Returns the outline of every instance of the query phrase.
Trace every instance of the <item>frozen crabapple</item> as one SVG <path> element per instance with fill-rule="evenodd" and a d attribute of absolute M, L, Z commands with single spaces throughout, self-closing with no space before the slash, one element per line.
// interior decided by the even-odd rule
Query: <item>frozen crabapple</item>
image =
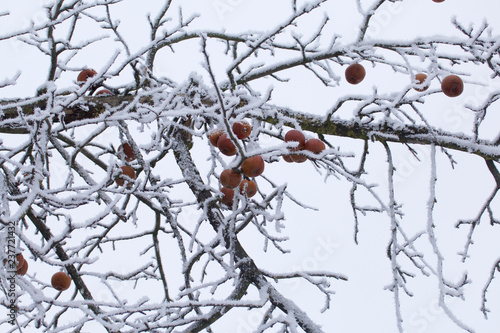
<path fill-rule="evenodd" d="M 264 170 L 265 166 L 265 164 L 263 159 L 260 155 L 256 155 L 251 157 L 250 157 L 243 161 L 241 165 L 241 172 L 248 177 L 256 177 L 262 174 Z"/>
<path fill-rule="evenodd" d="M 456 97 L 460 95 L 463 91 L 464 86 L 462 80 L 459 76 L 455 75 L 449 75 L 442 80 L 441 84 L 441 88 L 444 94 L 449 97 Z"/>
<path fill-rule="evenodd" d="M 105 97 L 106 96 L 111 96 L 114 94 L 108 89 L 100 89 L 100 90 L 96 92 L 95 96 Z"/>
<path fill-rule="evenodd" d="M 16 267 L 14 268 L 18 271 L 22 268 L 26 261 L 25 260 L 21 252 L 16 255 L 16 259 L 15 261 Z M 9 261 L 6 259 L 3 260 L 4 265 L 7 265 Z M 7 266 L 10 266 L 8 270 L 13 269 L 13 265 L 12 267 L 10 264 Z"/>
<path fill-rule="evenodd" d="M 136 158 L 135 154 L 132 148 L 129 143 L 125 142 L 119 146 L 118 149 L 118 155 L 120 159 L 123 159 L 128 162 L 134 161 Z"/>
<path fill-rule="evenodd" d="M 284 138 L 285 142 L 298 142 L 298 145 L 295 147 L 289 149 L 292 151 L 296 151 L 301 150 L 304 148 L 306 139 L 304 135 L 301 131 L 293 129 L 294 130 L 291 130 L 286 133 Z"/>
<path fill-rule="evenodd" d="M 414 78 L 417 84 L 413 89 L 417 91 L 420 92 L 426 91 L 429 87 L 428 85 L 422 86 L 422 85 L 425 81 L 427 79 L 427 75 L 424 73 L 417 73 Z"/>
<path fill-rule="evenodd" d="M 251 133 L 251 124 L 244 120 L 240 120 L 235 122 L 232 127 L 233 132 L 239 140 L 245 139 L 249 137 Z"/>
<path fill-rule="evenodd" d="M 236 155 L 237 151 L 236 147 L 227 134 L 223 134 L 218 138 L 217 142 L 217 146 L 221 152 L 223 154 L 227 156 L 232 156 Z"/>
<path fill-rule="evenodd" d="M 257 184 L 252 180 L 247 180 L 245 179 L 240 183 L 239 188 L 241 194 L 246 194 L 247 197 L 250 198 L 254 196 L 257 192 Z"/>
<path fill-rule="evenodd" d="M 16 262 L 17 260 L 16 270 L 18 270 L 22 268 L 26 261 L 25 260 L 23 255 L 21 254 L 23 253 L 20 253 L 16 255 Z"/>
<path fill-rule="evenodd" d="M 292 154 L 291 157 L 292 161 L 297 163 L 301 163 L 305 162 L 308 158 L 303 154 Z"/>
<path fill-rule="evenodd" d="M 16 274 L 20 275 L 22 276 L 26 274 L 28 269 L 28 263 L 25 259 L 23 263 L 23 265 L 19 268 L 17 269 Z"/>
<path fill-rule="evenodd" d="M 125 165 L 126 166 L 121 166 L 121 174 L 116 177 L 115 181 L 118 186 L 123 186 L 127 180 L 127 183 L 128 181 L 127 187 L 131 187 L 132 185 L 131 181 L 133 181 L 136 177 L 135 171 L 132 167 Z"/>
<path fill-rule="evenodd" d="M 59 291 L 63 291 L 68 289 L 70 287 L 71 283 L 71 278 L 66 273 L 62 272 L 58 272 L 54 274 L 53 275 L 51 279 L 51 283 L 53 287 L 54 288 Z"/>
<path fill-rule="evenodd" d="M 345 77 L 347 82 L 354 85 L 359 84 L 365 77 L 366 73 L 365 69 L 362 65 L 358 63 L 354 63 L 354 64 L 349 65 L 345 71 Z"/>
<path fill-rule="evenodd" d="M 77 84 L 82 85 L 90 78 L 98 74 L 97 73 L 94 69 L 87 68 L 89 69 L 85 69 L 80 72 L 77 77 Z"/>
<path fill-rule="evenodd" d="M 218 140 L 223 133 L 224 135 L 224 131 L 221 129 L 214 129 L 209 135 L 209 140 L 212 145 L 216 147 L 217 147 L 217 144 Z"/>
<path fill-rule="evenodd" d="M 220 175 L 220 182 L 223 187 L 231 188 L 235 188 L 236 187 L 240 184 L 242 179 L 242 175 L 238 172 L 235 171 L 231 169 L 225 169 Z"/>
<path fill-rule="evenodd" d="M 222 203 L 228 206 L 232 206 L 233 202 L 234 194 L 234 190 L 230 188 L 224 187 L 223 186 L 220 190 L 223 194 L 223 196 L 221 200 Z"/>
<path fill-rule="evenodd" d="M 311 138 L 306 141 L 304 149 L 309 151 L 315 154 L 320 154 L 326 147 L 322 140 Z"/>

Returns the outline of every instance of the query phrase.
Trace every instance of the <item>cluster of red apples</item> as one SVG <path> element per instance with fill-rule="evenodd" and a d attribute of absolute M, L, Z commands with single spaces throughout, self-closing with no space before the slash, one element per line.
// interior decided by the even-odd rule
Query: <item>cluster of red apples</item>
<path fill-rule="evenodd" d="M 53 288 L 59 291 L 63 291 L 68 289 L 71 284 L 71 277 L 63 272 L 56 272 L 51 279 L 51 284 Z M 16 274 L 21 276 L 26 274 L 28 269 L 28 263 L 25 259 L 22 253 L 18 253 L 16 256 Z M 4 261 L 4 265 L 8 263 L 6 259 Z"/>
<path fill-rule="evenodd" d="M 240 169 L 225 169 L 220 175 L 219 179 L 222 186 L 221 191 L 223 195 L 221 202 L 226 205 L 231 206 L 233 202 L 235 189 L 238 189 L 242 195 L 246 195 L 247 199 L 253 197 L 257 192 L 257 184 L 251 178 L 257 177 L 263 173 L 265 166 L 263 158 L 259 155 L 255 155 L 245 159 L 241 164 Z M 220 150 L 221 153 L 227 156 L 233 156 L 237 154 L 237 148 L 227 133 L 221 129 L 216 129 L 210 133 L 209 139 L 212 145 Z M 241 120 L 233 123 L 232 127 L 232 131 L 236 138 L 243 140 L 248 138 L 251 133 L 251 125 L 247 121 Z"/>
<path fill-rule="evenodd" d="M 234 189 L 238 187 L 241 193 L 251 197 L 257 193 L 257 184 L 252 180 L 243 178 L 242 174 L 248 178 L 256 177 L 264 171 L 264 160 L 258 155 L 245 159 L 241 165 L 241 170 L 224 170 L 219 177 L 224 195 L 222 202 L 229 205 L 233 202 Z M 291 154 L 283 156 L 284 161 L 300 163 L 304 162 L 309 158 L 304 154 L 299 154 L 303 149 L 319 155 L 325 148 L 325 144 L 320 139 L 311 139 L 307 140 L 302 132 L 297 130 L 291 130 L 285 136 L 285 142 L 297 142 L 296 146 L 289 149 Z M 237 148 L 229 136 L 223 130 L 217 129 L 210 134 L 210 142 L 219 149 L 221 153 L 227 156 L 233 156 L 237 154 Z M 464 86 L 461 78 L 456 75 L 449 75 L 442 80 L 441 87 L 444 94 L 450 97 L 459 96 L 463 91 Z M 366 69 L 359 63 L 353 63 L 345 69 L 345 78 L 348 83 L 355 85 L 363 81 L 366 75 Z M 115 179 L 116 185 L 131 187 L 136 176 L 134 169 L 126 164 L 121 167 L 120 173 Z M 251 135 L 251 125 L 245 121 L 236 121 L 232 127 L 233 134 L 242 141 Z M 136 159 L 135 155 L 131 146 L 125 142 L 118 149 L 118 155 L 122 161 L 130 162 Z M 81 71 L 77 78 L 77 84 L 81 86 L 90 78 L 94 77 L 98 73 L 93 69 L 88 68 Z M 414 78 L 416 85 L 414 89 L 420 92 L 427 90 L 429 86 L 424 84 L 427 79 L 427 75 L 423 73 L 417 73 Z M 99 96 L 113 95 L 109 89 L 101 89 L 94 95 Z M 437 3 L 445 0 L 432 0 Z"/>
<path fill-rule="evenodd" d="M 447 75 L 441 82 L 441 89 L 444 94 L 449 97 L 456 97 L 460 95 L 463 91 L 464 87 L 462 79 L 456 75 Z M 345 71 L 345 77 L 347 82 L 354 85 L 362 82 L 365 77 L 366 73 L 365 69 L 362 65 L 358 63 L 350 64 Z M 413 88 L 420 92 L 427 90 L 429 87 L 428 85 L 422 86 L 427 79 L 427 75 L 423 73 L 417 73 L 414 78 L 417 84 L 417 86 Z M 440 1 L 434 1 L 437 2 L 441 2 L 445 0 Z"/>
<path fill-rule="evenodd" d="M 251 178 L 257 177 L 263 173 L 265 166 L 263 158 L 259 155 L 255 155 L 244 160 L 239 168 L 222 170 L 219 179 L 222 186 L 221 191 L 223 194 L 221 201 L 224 205 L 232 206 L 234 195 L 236 188 L 242 194 L 249 198 L 254 196 L 257 192 L 257 184 Z M 282 157 L 288 162 L 304 162 L 309 158 L 300 152 L 306 150 L 315 154 L 319 154 L 325 149 L 325 145 L 321 140 L 312 138 L 307 140 L 302 132 L 294 129 L 287 132 L 285 135 L 284 141 L 293 145 L 288 149 L 290 153 Z M 223 129 L 216 129 L 210 133 L 209 139 L 211 144 L 219 149 L 221 153 L 227 156 L 233 156 L 237 154 L 237 148 L 228 134 Z M 246 121 L 236 121 L 232 126 L 232 132 L 237 139 L 243 140 L 249 137 L 251 133 L 251 125 Z"/>
<path fill-rule="evenodd" d="M 288 155 L 283 155 L 283 158 L 286 162 L 293 163 L 293 162 L 300 163 L 304 162 L 309 158 L 304 154 L 299 153 L 304 150 L 310 152 L 314 154 L 320 154 L 326 148 L 325 144 L 321 140 L 313 138 L 306 140 L 305 135 L 301 131 L 293 129 L 287 132 L 284 138 L 285 142 L 290 143 L 295 143 L 295 146 L 288 150 L 293 153 Z"/>

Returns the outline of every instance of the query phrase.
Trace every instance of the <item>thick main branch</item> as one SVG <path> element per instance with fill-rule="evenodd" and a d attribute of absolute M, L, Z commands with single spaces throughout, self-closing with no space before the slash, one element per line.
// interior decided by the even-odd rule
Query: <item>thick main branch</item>
<path fill-rule="evenodd" d="M 297 306 L 278 292 L 266 279 L 235 236 L 232 243 L 237 264 L 241 271 L 240 277 L 243 281 L 233 293 L 235 295 L 240 298 L 244 295 L 249 284 L 243 282 L 246 280 L 261 290 L 267 292 L 270 302 L 287 314 L 294 317 L 300 327 L 307 333 L 323 333 L 323 331 Z M 183 139 L 182 132 L 178 131 L 174 137 L 173 149 L 176 160 L 190 189 L 196 197 L 200 205 L 206 206 L 207 216 L 210 223 L 216 232 L 223 228 L 223 237 L 229 247 L 229 245 L 226 240 L 230 237 L 224 227 L 220 210 L 210 191 L 206 188 L 193 160 L 189 151 L 187 143 Z M 210 316 L 211 320 L 196 324 L 204 327 L 219 318 L 223 311 L 228 311 L 230 307 L 220 307 L 213 312 Z"/>
<path fill-rule="evenodd" d="M 348 120 L 325 117 L 294 111 L 284 108 L 276 107 L 277 113 L 272 116 L 263 116 L 261 120 L 275 124 L 288 118 L 299 124 L 302 129 L 319 134 L 366 140 L 427 145 L 434 144 L 440 147 L 478 155 L 487 159 L 500 160 L 500 147 L 489 140 L 482 140 L 460 133 L 454 133 L 436 129 L 421 125 L 380 123 L 376 122 L 362 123 L 356 120 Z M 127 112 L 136 112 L 139 105 L 153 106 L 153 100 L 147 96 L 137 99 L 133 96 L 111 96 L 109 97 L 84 97 L 85 104 L 72 105 L 63 109 L 61 113 L 53 116 L 53 122 L 63 121 L 68 124 L 75 121 L 98 119 L 110 108 L 125 107 L 131 103 L 137 106 L 129 108 Z M 0 120 L 0 133 L 23 134 L 28 133 L 19 116 L 20 111 L 25 118 L 35 113 L 40 101 L 26 102 L 9 100 L 11 101 L 0 101 L 0 105 L 3 109 L 3 116 Z M 214 105 L 214 101 L 208 99 L 201 102 L 208 106 Z"/>

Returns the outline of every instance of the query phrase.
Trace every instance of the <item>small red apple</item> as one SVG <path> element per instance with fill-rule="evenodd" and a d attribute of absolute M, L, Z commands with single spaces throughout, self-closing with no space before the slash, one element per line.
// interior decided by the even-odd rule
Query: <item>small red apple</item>
<path fill-rule="evenodd" d="M 417 86 L 414 87 L 415 90 L 421 92 L 422 92 L 428 89 L 429 87 L 428 85 L 424 86 L 422 86 L 422 82 L 423 84 L 427 78 L 427 75 L 423 73 L 417 73 L 414 78 L 417 83 Z"/>
<path fill-rule="evenodd" d="M 220 175 L 220 182 L 222 186 L 229 188 L 233 188 L 237 187 L 240 183 L 242 179 L 242 178 L 241 174 L 235 171 L 230 169 L 225 169 Z"/>
<path fill-rule="evenodd" d="M 257 187 L 256 183 L 252 180 L 246 180 L 246 179 L 242 181 L 239 186 L 240 192 L 242 194 L 246 194 L 247 197 L 250 198 L 254 196 L 257 192 Z"/>
<path fill-rule="evenodd" d="M 223 193 L 223 196 L 221 200 L 222 203 L 228 206 L 232 206 L 234 197 L 234 190 L 226 187 L 222 187 L 220 191 Z"/>
<path fill-rule="evenodd" d="M 264 170 L 265 166 L 265 164 L 263 158 L 259 155 L 257 155 L 252 157 L 248 158 L 242 163 L 241 168 L 242 172 L 248 177 L 256 177 L 262 174 Z"/>
<path fill-rule="evenodd" d="M 78 74 L 77 79 L 77 84 L 82 85 L 90 78 L 98 74 L 97 73 L 94 69 L 84 69 Z"/>
<path fill-rule="evenodd" d="M 285 142 L 298 142 L 297 146 L 293 148 L 290 148 L 291 151 L 296 151 L 301 150 L 304 148 L 306 139 L 304 135 L 301 131 L 293 129 L 293 130 L 288 131 L 285 135 L 285 139 L 284 137 Z"/>
<path fill-rule="evenodd" d="M 236 155 L 237 151 L 236 147 L 227 134 L 222 134 L 217 141 L 217 146 L 221 152 L 223 154 L 227 156 L 232 156 Z"/>
<path fill-rule="evenodd" d="M 444 0 L 433 0 L 433 2 L 439 3 L 444 2 Z"/>
<path fill-rule="evenodd" d="M 345 77 L 347 82 L 354 85 L 359 84 L 364 78 L 366 74 L 365 68 L 360 64 L 359 63 L 355 63 L 348 66 L 345 72 Z"/>
<path fill-rule="evenodd" d="M 96 96 L 100 96 L 102 97 L 114 95 L 113 94 L 109 89 L 100 89 L 102 90 L 97 91 L 95 95 Z"/>
<path fill-rule="evenodd" d="M 71 277 L 66 274 L 67 273 L 62 272 L 58 272 L 53 275 L 51 279 L 51 283 L 54 288 L 59 291 L 63 291 L 68 289 L 70 287 L 71 283 Z"/>
<path fill-rule="evenodd" d="M 210 133 L 209 138 L 210 143 L 214 146 L 217 147 L 217 144 L 218 140 L 223 133 L 224 135 L 224 131 L 221 129 L 215 129 Z"/>
<path fill-rule="evenodd" d="M 442 90 L 445 95 L 449 97 L 456 97 L 460 95 L 463 91 L 464 87 L 462 79 L 459 76 L 455 75 L 449 75 L 442 80 L 441 85 Z"/>
<path fill-rule="evenodd" d="M 22 254 L 23 253 L 20 253 L 16 255 L 17 264 L 16 266 L 16 270 L 20 270 L 22 268 L 26 261 L 25 260 Z"/>
<path fill-rule="evenodd" d="M 233 124 L 232 129 L 237 138 L 241 140 L 249 137 L 251 133 L 251 125 L 247 121 L 241 120 L 243 121 L 238 121 Z"/>
<path fill-rule="evenodd" d="M 132 167 L 125 165 L 126 166 L 121 166 L 121 174 L 116 177 L 115 181 L 118 186 L 123 186 L 127 181 L 128 185 L 126 186 L 131 187 L 133 181 L 136 177 L 134 169 Z"/>
<path fill-rule="evenodd" d="M 118 147 L 118 155 L 120 159 L 124 159 L 125 161 L 130 162 L 136 159 L 135 153 L 129 143 L 125 142 Z"/>
<path fill-rule="evenodd" d="M 306 156 L 302 154 L 293 154 L 295 155 L 290 155 L 292 160 L 297 163 L 302 163 L 306 161 L 308 159 L 307 156 Z"/>
<path fill-rule="evenodd" d="M 25 275 L 27 273 L 28 267 L 28 262 L 25 260 L 24 259 L 23 265 L 19 268 L 17 269 L 16 273 L 19 275 Z"/>
<path fill-rule="evenodd" d="M 294 162 L 290 155 L 283 155 L 282 157 L 284 158 L 282 159 L 289 163 L 293 163 Z"/>
<path fill-rule="evenodd" d="M 320 154 L 326 148 L 325 144 L 321 140 L 313 138 L 306 141 L 304 149 L 310 151 L 315 154 Z"/>
<path fill-rule="evenodd" d="M 16 270 L 18 271 L 22 268 L 26 262 L 22 254 L 23 253 L 20 253 L 16 255 L 15 263 L 16 265 Z M 8 261 L 9 260 L 5 259 L 3 261 L 4 265 L 7 265 Z M 9 267 L 9 269 L 10 271 L 10 268 L 14 268 L 13 267 Z"/>

